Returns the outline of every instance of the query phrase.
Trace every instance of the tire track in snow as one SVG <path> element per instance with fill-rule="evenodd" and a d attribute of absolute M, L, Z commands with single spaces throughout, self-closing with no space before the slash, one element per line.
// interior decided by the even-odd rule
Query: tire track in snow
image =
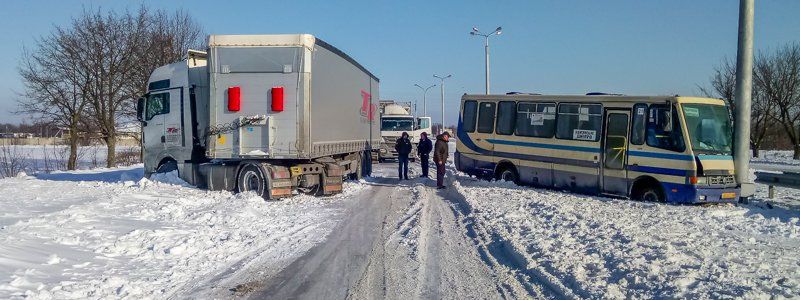
<path fill-rule="evenodd" d="M 458 176 L 449 167 L 447 181 L 452 188 L 442 193 L 444 198 L 448 200 L 454 214 L 464 225 L 466 229 L 466 235 L 473 241 L 485 263 L 490 266 L 503 266 L 516 283 L 520 284 L 531 295 L 544 298 L 575 299 L 581 298 L 555 276 L 540 267 L 534 266 L 529 266 L 523 255 L 515 249 L 511 242 L 504 240 L 501 236 L 486 229 L 477 219 L 472 216 L 472 208 L 463 194 L 459 192 L 455 184 L 459 182 L 453 178 Z"/>

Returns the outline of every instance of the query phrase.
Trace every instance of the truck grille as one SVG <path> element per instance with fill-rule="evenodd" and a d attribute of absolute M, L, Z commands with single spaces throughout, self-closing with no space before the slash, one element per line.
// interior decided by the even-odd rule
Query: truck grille
<path fill-rule="evenodd" d="M 722 175 L 724 176 L 708 176 L 708 181 L 709 185 L 730 185 L 735 184 L 735 181 L 734 176 L 726 175 Z"/>

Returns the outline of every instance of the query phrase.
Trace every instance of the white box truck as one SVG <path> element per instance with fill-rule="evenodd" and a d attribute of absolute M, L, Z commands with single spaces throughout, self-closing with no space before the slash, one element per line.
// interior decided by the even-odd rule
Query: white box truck
<path fill-rule="evenodd" d="M 377 110 L 379 95 L 379 79 L 346 54 L 314 36 L 306 34 L 285 35 L 211 35 L 208 39 L 208 52 L 189 51 L 185 60 L 157 68 L 150 76 L 147 95 L 139 99 L 137 107 L 138 118 L 143 123 L 144 168 L 146 174 L 177 171 L 181 178 L 198 187 L 239 192 L 252 191 L 269 200 L 292 195 L 295 190 L 318 194 L 333 194 L 341 191 L 344 177 L 357 178 L 371 171 L 371 151 L 381 142 Z"/>

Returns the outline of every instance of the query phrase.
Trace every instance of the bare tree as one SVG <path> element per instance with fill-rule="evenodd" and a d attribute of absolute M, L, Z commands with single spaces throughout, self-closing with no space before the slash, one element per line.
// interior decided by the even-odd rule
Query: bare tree
<path fill-rule="evenodd" d="M 776 120 L 783 128 L 787 138 L 791 141 L 794 149 L 794 159 L 800 159 L 800 112 L 800 44 L 793 43 L 786 45 L 771 53 L 760 53 L 755 62 L 755 70 L 754 77 L 756 85 L 761 86 L 761 94 L 757 95 L 773 102 L 776 108 Z"/>
<path fill-rule="evenodd" d="M 759 157 L 759 151 L 769 137 L 768 133 L 776 124 L 775 117 L 776 106 L 774 101 L 767 97 L 764 97 L 763 86 L 756 82 L 753 86 L 751 107 L 752 111 L 751 116 L 752 118 L 750 136 L 750 144 L 753 157 Z M 710 81 L 711 85 L 710 89 L 700 86 L 699 89 L 706 97 L 715 97 L 723 99 L 733 108 L 736 104 L 734 99 L 736 79 L 736 66 L 734 61 L 727 58 L 725 58 L 721 64 L 715 68 L 714 73 L 711 77 Z"/>
<path fill-rule="evenodd" d="M 67 169 L 74 170 L 77 166 L 77 159 L 79 136 L 87 103 L 84 93 L 90 80 L 90 75 L 78 68 L 79 63 L 82 58 L 73 54 L 70 49 L 75 42 L 72 31 L 57 26 L 50 35 L 38 40 L 34 49 L 30 51 L 25 50 L 18 71 L 22 78 L 25 88 L 18 101 L 20 113 L 27 113 L 54 125 L 68 129 L 69 158 L 67 164 Z"/>
<path fill-rule="evenodd" d="M 197 45 L 201 34 L 200 26 L 187 14 L 181 11 L 171 15 L 163 11 L 151 11 L 142 6 L 136 13 L 120 13 L 85 12 L 82 16 L 73 20 L 74 33 L 80 42 L 73 44 L 73 52 L 83 58 L 79 67 L 92 73 L 91 82 L 85 94 L 90 112 L 87 119 L 91 121 L 92 128 L 97 130 L 107 146 L 107 156 L 106 167 L 113 167 L 116 163 L 116 141 L 119 135 L 118 129 L 121 124 L 134 120 L 136 99 L 146 91 L 146 85 L 150 74 L 156 67 L 179 60 L 187 51 L 190 46 Z"/>

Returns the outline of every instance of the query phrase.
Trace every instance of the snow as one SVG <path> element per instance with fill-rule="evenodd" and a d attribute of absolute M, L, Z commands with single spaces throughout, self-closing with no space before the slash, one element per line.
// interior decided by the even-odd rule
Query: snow
<path fill-rule="evenodd" d="M 295 295 L 316 287 L 315 295 L 352 295 L 356 298 L 373 298 L 381 296 L 447 298 L 547 297 L 562 298 L 786 298 L 800 295 L 800 191 L 778 187 L 775 199 L 766 199 L 766 186 L 758 184 L 756 198 L 748 204 L 698 205 L 671 205 L 592 196 L 476 179 L 457 172 L 451 163 L 448 167 L 449 189 L 436 191 L 432 180 L 418 178 L 397 183 L 394 164 L 377 165 L 377 177 L 361 182 L 346 182 L 344 193 L 331 197 L 295 196 L 285 200 L 266 202 L 254 195 L 207 191 L 191 187 L 172 173 L 142 179 L 142 166 L 49 173 L 28 171 L 11 178 L 0 179 L 0 298 L 225 298 L 248 295 L 269 295 L 271 287 L 279 295 Z M 753 170 L 799 167 L 789 152 L 763 151 L 764 157 L 753 160 Z M 411 175 L 419 172 L 415 163 Z"/>
<path fill-rule="evenodd" d="M 0 147 L 8 147 L 9 152 L 14 156 L 21 159 L 26 173 L 50 172 L 56 170 L 65 170 L 69 154 L 68 146 L 64 145 L 0 145 Z M 78 169 L 88 169 L 95 168 L 106 165 L 107 147 L 103 145 L 92 145 L 90 146 L 80 146 L 77 153 Z M 117 146 L 116 150 L 117 154 L 118 163 L 125 163 L 126 156 L 134 156 L 130 158 L 138 161 L 139 147 L 121 146 Z"/>
<path fill-rule="evenodd" d="M 800 206 L 793 206 L 800 198 L 800 190 L 783 189 L 778 195 L 784 200 L 776 203 L 766 200 L 766 187 L 758 184 L 756 199 L 748 205 L 737 204 L 698 206 L 660 204 L 589 196 L 520 186 L 507 182 L 492 182 L 475 179 L 453 170 L 455 178 L 453 184 L 472 208 L 471 215 L 479 225 L 496 235 L 496 242 L 513 248 L 516 255 L 524 257 L 524 265 L 518 267 L 535 281 L 544 281 L 557 289 L 581 298 L 722 298 L 737 297 L 752 298 L 791 297 L 800 294 L 800 258 L 797 254 L 800 245 Z M 788 163 L 782 153 L 767 152 L 762 163 Z"/>
<path fill-rule="evenodd" d="M 332 197 L 318 198 L 300 195 L 282 201 L 266 202 L 253 194 L 205 191 L 190 187 L 173 173 L 156 176 L 151 179 L 142 178 L 142 166 L 132 167 L 23 176 L 0 180 L 0 237 L 0 298 L 31 297 L 35 299 L 64 298 L 165 298 L 212 286 L 210 279 L 221 280 L 218 275 L 237 276 L 237 271 L 263 265 L 279 267 L 288 263 L 322 240 L 343 217 L 345 203 L 365 187 L 360 183 L 345 183 L 345 193 Z"/>

